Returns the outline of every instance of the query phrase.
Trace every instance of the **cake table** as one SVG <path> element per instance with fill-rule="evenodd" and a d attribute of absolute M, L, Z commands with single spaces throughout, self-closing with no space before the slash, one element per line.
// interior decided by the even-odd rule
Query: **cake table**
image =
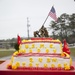
<path fill-rule="evenodd" d="M 7 60 L 1 64 L 0 65 L 0 75 L 75 75 L 75 69 L 73 70 L 25 70 L 21 69 L 17 70 L 7 69 L 6 67 L 10 60 Z M 75 68 L 75 61 L 73 61 L 73 65 Z"/>

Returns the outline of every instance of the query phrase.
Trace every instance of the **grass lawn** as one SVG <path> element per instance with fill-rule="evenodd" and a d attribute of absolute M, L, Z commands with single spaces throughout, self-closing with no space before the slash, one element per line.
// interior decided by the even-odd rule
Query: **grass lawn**
<path fill-rule="evenodd" d="M 75 48 L 70 48 L 71 54 L 71 56 L 75 57 Z"/>
<path fill-rule="evenodd" d="M 4 50 L 2 51 L 1 49 L 0 54 L 0 58 L 3 57 L 12 55 L 15 51 L 13 50 Z"/>

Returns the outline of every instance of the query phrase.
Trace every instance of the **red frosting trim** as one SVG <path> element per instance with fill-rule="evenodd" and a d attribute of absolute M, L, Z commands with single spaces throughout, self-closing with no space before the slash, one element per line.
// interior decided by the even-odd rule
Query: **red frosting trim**
<path fill-rule="evenodd" d="M 12 55 L 15 56 L 26 56 L 24 57 L 29 56 L 51 56 L 49 57 L 53 56 L 51 57 L 55 56 L 58 57 L 62 54 L 57 54 L 51 53 L 53 54 L 49 53 L 23 53 L 25 54 L 21 53 L 17 55 Z"/>
<path fill-rule="evenodd" d="M 37 43 L 56 43 L 61 44 L 61 42 L 52 41 L 48 40 L 39 40 L 41 41 L 36 40 L 34 41 L 29 41 L 20 43 L 22 44 L 26 44 Z"/>
<path fill-rule="evenodd" d="M 42 56 L 47 57 L 57 57 L 67 59 L 71 59 L 68 57 L 62 57 L 61 54 L 57 54 L 45 53 L 29 53 L 21 54 L 21 53 L 17 55 L 12 55 L 15 57 L 27 57 L 32 56 L 36 57 L 34 56 L 41 57 L 39 56 L 44 57 Z"/>
<path fill-rule="evenodd" d="M 54 40 L 51 38 L 31 38 L 31 40 Z"/>
<path fill-rule="evenodd" d="M 19 67 L 16 69 L 21 70 L 65 70 L 64 68 L 60 68 L 54 67 L 55 68 L 48 67 L 50 68 L 46 67 L 48 68 L 40 67 Z M 7 68 L 10 69 L 12 68 Z"/>

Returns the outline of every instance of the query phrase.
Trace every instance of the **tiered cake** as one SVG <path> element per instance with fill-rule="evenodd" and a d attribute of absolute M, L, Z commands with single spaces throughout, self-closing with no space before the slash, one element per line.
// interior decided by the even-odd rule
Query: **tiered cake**
<path fill-rule="evenodd" d="M 71 69 L 71 65 L 72 61 L 69 54 L 65 52 L 63 52 L 62 47 L 62 43 L 58 40 L 54 40 L 50 38 L 33 38 L 29 40 L 22 40 L 22 41 L 19 47 L 19 51 L 17 51 L 13 54 L 9 65 L 8 64 L 8 68 L 11 67 L 13 69 L 23 69 L 21 68 L 26 69 L 32 69 L 41 70 L 39 69 L 43 70 L 43 69 L 47 70 L 51 69 L 52 70 L 60 69 L 59 70 L 65 69 L 63 70 L 69 70 Z"/>

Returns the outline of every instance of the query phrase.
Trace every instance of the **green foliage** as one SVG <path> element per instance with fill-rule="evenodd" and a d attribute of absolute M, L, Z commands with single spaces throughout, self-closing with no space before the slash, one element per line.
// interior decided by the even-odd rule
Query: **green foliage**
<path fill-rule="evenodd" d="M 65 13 L 63 14 L 58 18 L 58 22 L 52 21 L 51 20 L 50 29 L 54 30 L 53 31 L 52 33 L 54 38 L 59 39 L 62 41 L 64 40 L 62 39 L 66 39 L 68 43 L 75 43 L 75 37 L 74 39 L 75 35 L 75 14 L 69 15 Z M 70 41 L 70 39 L 71 39 L 71 40 Z"/>
<path fill-rule="evenodd" d="M 15 43 L 14 48 L 18 51 L 19 50 L 19 46 L 18 43 Z"/>

